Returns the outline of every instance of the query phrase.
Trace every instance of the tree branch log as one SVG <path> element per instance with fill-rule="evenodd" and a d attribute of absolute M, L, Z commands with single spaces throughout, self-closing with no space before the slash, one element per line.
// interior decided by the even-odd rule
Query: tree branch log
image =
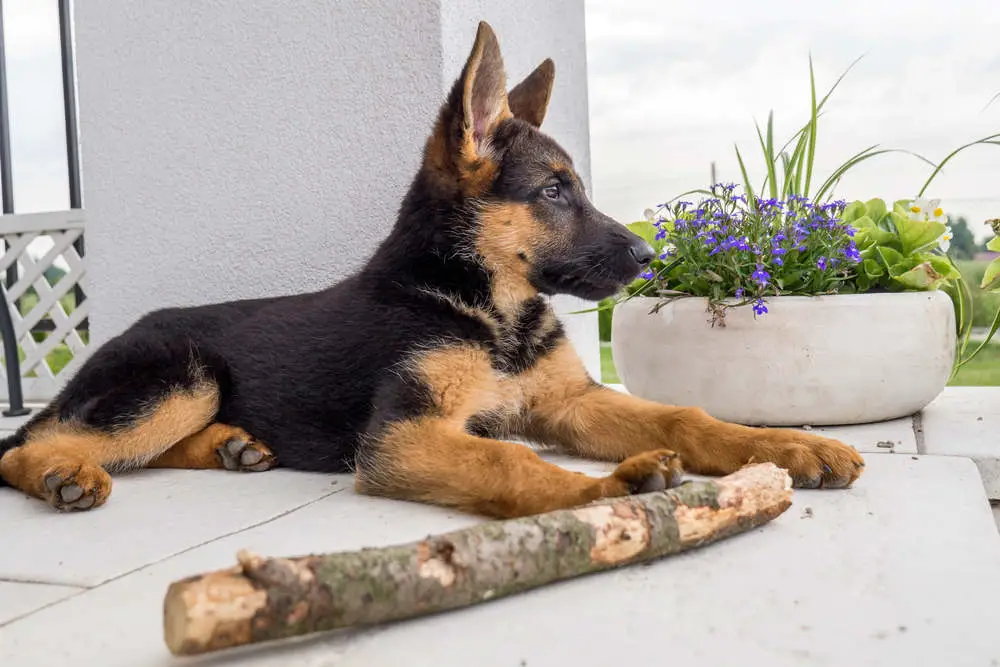
<path fill-rule="evenodd" d="M 598 571 L 651 560 L 699 547 L 763 524 L 782 514 L 791 504 L 791 480 L 785 470 L 769 463 L 750 465 L 729 476 L 702 482 L 691 482 L 669 490 L 598 501 L 585 506 L 505 521 L 492 521 L 407 544 L 293 558 L 268 558 L 240 551 L 238 567 L 174 581 L 167 590 L 164 605 L 165 642 L 174 655 L 193 655 L 238 646 L 352 626 L 365 626 L 459 608 Z"/>

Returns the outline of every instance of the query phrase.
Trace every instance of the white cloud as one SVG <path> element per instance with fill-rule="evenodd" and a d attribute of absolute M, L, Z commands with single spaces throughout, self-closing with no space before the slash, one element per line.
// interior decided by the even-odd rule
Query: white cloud
<path fill-rule="evenodd" d="M 765 4 L 733 0 L 629 0 L 586 0 L 594 199 L 608 213 L 623 221 L 638 218 L 644 208 L 685 190 L 708 184 L 710 162 L 716 161 L 721 179 L 738 180 L 733 142 L 751 155 L 751 168 L 757 175 L 753 120 L 765 123 L 768 111 L 774 109 L 777 137 L 788 137 L 808 113 L 808 55 L 812 52 L 819 87 L 824 90 L 856 56 L 866 54 L 832 99 L 821 127 L 816 169 L 822 176 L 852 153 L 870 144 L 904 147 L 938 160 L 959 144 L 1000 130 L 1000 100 L 983 113 L 982 107 L 1000 87 L 1000 15 L 993 0 L 849 0 L 833 1 L 770 0 Z M 4 1 L 9 83 L 14 129 L 15 192 L 18 211 L 60 209 L 67 205 L 64 143 L 56 3 L 33 0 Z M 975 223 L 1000 213 L 1000 150 L 992 146 L 972 150 L 959 157 L 937 180 L 933 192 Z M 839 193 L 844 196 L 897 198 L 914 194 L 929 169 L 909 157 L 894 156 L 867 163 L 843 181 Z"/>
<path fill-rule="evenodd" d="M 638 218 L 644 208 L 689 189 L 708 185 L 710 162 L 716 161 L 720 179 L 739 180 L 733 142 L 750 158 L 752 175 L 761 178 L 754 120 L 765 125 L 769 109 L 775 112 L 776 138 L 788 138 L 808 117 L 808 58 L 811 52 L 821 94 L 857 56 L 865 55 L 833 95 L 821 123 L 816 172 L 824 177 L 848 156 L 869 145 L 905 148 L 938 160 L 963 143 L 1000 130 L 1000 101 L 983 113 L 983 106 L 1000 87 L 1000 14 L 991 2 L 960 0 L 949 2 L 805 2 L 772 0 L 765 5 L 727 0 L 711 2 L 638 0 L 624 6 L 611 0 L 587 0 L 588 57 L 594 192 L 596 202 L 609 214 L 626 221 Z M 991 145 L 963 153 L 935 180 L 933 194 L 952 204 L 954 213 L 967 215 L 978 233 L 981 220 L 1000 214 L 1000 150 Z M 914 195 L 931 169 L 909 156 L 876 158 L 847 175 L 837 190 L 840 196 L 897 198 Z"/>
<path fill-rule="evenodd" d="M 57 3 L 34 0 L 8 0 L 4 3 L 4 20 L 10 117 L 15 211 L 20 213 L 68 208 L 67 171 Z"/>

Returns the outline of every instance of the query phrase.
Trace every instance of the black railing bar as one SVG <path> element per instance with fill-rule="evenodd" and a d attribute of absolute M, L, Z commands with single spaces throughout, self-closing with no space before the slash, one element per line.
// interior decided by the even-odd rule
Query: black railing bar
<path fill-rule="evenodd" d="M 0 0 L 0 192 L 3 214 L 14 214 L 14 204 L 11 161 L 10 136 L 5 45 L 4 41 L 3 2 Z M 18 343 L 5 290 L 2 294 L 3 302 L 0 306 L 0 336 L 3 344 L 7 379 L 9 407 L 1 413 L 9 417 L 26 415 L 30 412 L 23 404 L 20 364 L 18 353 Z M 17 269 L 15 261 L 7 271 L 8 288 L 17 282 Z M 4 240 L 4 249 L 8 250 L 8 244 Z"/>
<path fill-rule="evenodd" d="M 2 195 L 2 214 L 11 214 L 15 212 L 12 173 L 10 128 L 6 64 L 4 14 L 3 0 L 0 0 L 0 195 Z"/>
<path fill-rule="evenodd" d="M 4 13 L 3 2 L 0 0 L 0 197 L 2 197 L 2 214 L 14 214 L 14 194 L 13 190 L 11 148 L 6 67 Z M 8 289 L 17 282 L 18 274 L 17 265 L 14 261 L 6 272 L 6 282 Z M 4 250 L 8 249 L 8 244 L 4 241 Z"/>
<path fill-rule="evenodd" d="M 59 0 L 58 6 L 59 12 L 61 60 L 68 175 L 69 200 L 71 209 L 82 209 L 82 199 L 78 134 L 77 108 L 73 46 L 72 13 L 71 0 Z"/>
<path fill-rule="evenodd" d="M 59 0 L 58 7 L 60 30 L 60 45 L 66 145 L 67 151 L 68 184 L 70 209 L 82 209 L 82 197 L 77 104 L 75 76 L 74 49 L 71 0 Z M 73 244 L 78 255 L 83 258 L 85 251 L 84 239 L 82 235 Z M 73 292 L 76 305 L 81 304 L 85 296 L 80 286 L 76 285 Z"/>
<path fill-rule="evenodd" d="M 0 307 L 0 334 L 3 344 L 7 378 L 9 407 L 1 412 L 2 416 L 10 417 L 23 416 L 29 414 L 30 410 L 24 406 L 21 379 L 20 364 L 17 339 L 9 309 L 7 303 L 6 294 L 3 294 L 4 307 Z"/>

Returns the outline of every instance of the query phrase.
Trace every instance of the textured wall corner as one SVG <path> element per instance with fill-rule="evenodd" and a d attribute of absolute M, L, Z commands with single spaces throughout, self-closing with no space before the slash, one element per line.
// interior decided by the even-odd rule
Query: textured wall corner
<path fill-rule="evenodd" d="M 319 289 L 357 269 L 389 230 L 401 198 L 413 174 L 436 111 L 471 46 L 479 19 L 491 21 L 501 38 L 512 80 L 522 77 L 547 56 L 557 60 L 557 80 L 546 128 L 572 153 L 587 184 L 590 177 L 583 4 L 548 1 L 369 0 L 305 3 L 284 0 L 250 5 L 234 0 L 141 3 L 124 0 L 89 0 L 76 6 L 82 160 L 95 343 L 120 332 L 140 315 L 154 308 Z M 600 368 L 595 316 L 566 316 L 571 337 L 589 356 L 588 369 Z M 563 311 L 582 304 L 560 299 Z"/>

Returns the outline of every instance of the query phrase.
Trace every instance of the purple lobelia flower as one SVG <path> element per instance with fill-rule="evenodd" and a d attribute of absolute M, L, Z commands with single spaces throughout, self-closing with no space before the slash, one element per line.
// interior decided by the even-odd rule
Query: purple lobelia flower
<path fill-rule="evenodd" d="M 762 286 L 766 286 L 771 277 L 762 264 L 756 264 L 756 270 L 751 274 L 751 278 Z"/>

